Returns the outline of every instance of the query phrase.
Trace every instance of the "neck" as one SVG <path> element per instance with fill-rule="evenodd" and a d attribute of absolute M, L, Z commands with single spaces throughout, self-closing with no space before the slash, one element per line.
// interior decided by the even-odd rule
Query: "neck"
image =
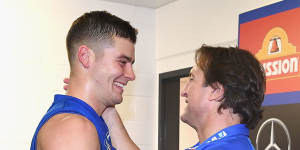
<path fill-rule="evenodd" d="M 217 113 L 216 111 L 216 115 L 207 118 L 203 125 L 198 126 L 196 129 L 200 143 L 204 142 L 207 139 L 221 130 L 233 125 L 240 124 L 240 118 L 237 114 L 233 114 L 228 110 L 222 110 L 222 113 Z"/>
<path fill-rule="evenodd" d="M 70 76 L 68 88 L 67 93 L 67 95 L 78 98 L 85 102 L 93 108 L 100 117 L 105 109 L 105 106 L 102 104 L 100 100 L 98 100 L 95 94 L 96 92 L 92 89 L 90 84 L 91 84 L 86 76 L 83 75 L 77 76 L 71 74 Z"/>

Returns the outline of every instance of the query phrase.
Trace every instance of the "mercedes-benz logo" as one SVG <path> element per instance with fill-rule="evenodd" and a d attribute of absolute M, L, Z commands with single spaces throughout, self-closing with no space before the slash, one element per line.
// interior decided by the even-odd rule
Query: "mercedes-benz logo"
<path fill-rule="evenodd" d="M 288 144 L 287 149 L 288 150 L 292 149 L 291 148 L 291 140 L 289 132 L 285 124 L 280 120 L 276 118 L 271 118 L 267 120 L 260 126 L 260 127 L 257 134 L 256 141 L 256 149 L 259 150 L 259 140 L 261 135 L 261 131 L 269 124 L 271 124 L 270 135 L 270 139 L 269 143 L 265 148 L 264 150 L 280 150 L 283 148 L 281 148 L 276 144 L 274 130 L 274 124 L 276 124 L 280 126 L 284 131 L 286 135 Z"/>

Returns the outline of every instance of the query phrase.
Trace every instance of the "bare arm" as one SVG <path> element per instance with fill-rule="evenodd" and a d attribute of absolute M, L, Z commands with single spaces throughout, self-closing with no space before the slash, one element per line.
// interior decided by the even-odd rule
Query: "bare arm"
<path fill-rule="evenodd" d="M 110 108 L 106 108 L 102 115 L 102 116 L 106 123 L 109 129 L 109 131 L 111 138 L 113 146 L 118 150 L 139 150 L 139 149 L 129 136 L 118 113 L 116 109 L 113 107 L 108 107 Z"/>
<path fill-rule="evenodd" d="M 100 146 L 96 129 L 92 123 L 84 117 L 74 114 L 59 114 L 50 119 L 47 123 L 43 126 L 38 134 L 37 144 L 38 150 L 68 150 L 66 149 L 75 150 L 99 150 Z"/>

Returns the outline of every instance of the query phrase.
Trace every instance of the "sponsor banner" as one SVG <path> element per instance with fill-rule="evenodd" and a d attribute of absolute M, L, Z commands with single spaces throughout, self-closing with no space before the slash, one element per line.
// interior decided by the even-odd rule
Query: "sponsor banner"
<path fill-rule="evenodd" d="M 271 106 L 264 107 L 264 111 L 263 118 L 258 124 L 254 130 L 250 130 L 250 138 L 253 144 L 257 150 L 278 150 L 278 148 L 282 150 L 300 150 L 300 144 L 299 140 L 300 136 L 300 130 L 298 129 L 300 125 L 299 113 L 300 103 L 296 104 L 291 104 Z"/>
<path fill-rule="evenodd" d="M 239 47 L 251 51 L 263 65 L 266 72 L 267 85 L 265 101 L 263 105 L 275 105 L 296 103 L 300 103 L 300 29 L 300 1 L 291 0 L 289 1 L 284 1 L 241 14 L 239 17 Z"/>

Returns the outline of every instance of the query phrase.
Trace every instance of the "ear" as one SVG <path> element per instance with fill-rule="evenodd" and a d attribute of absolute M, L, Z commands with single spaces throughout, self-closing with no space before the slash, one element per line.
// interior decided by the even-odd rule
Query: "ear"
<path fill-rule="evenodd" d="M 210 87 L 211 89 L 210 97 L 209 100 L 212 101 L 220 102 L 224 99 L 222 99 L 224 95 L 224 90 L 223 86 L 219 83 L 216 83 L 212 86 L 214 87 Z"/>
<path fill-rule="evenodd" d="M 91 51 L 89 47 L 85 45 L 81 45 L 78 49 L 78 59 L 80 63 L 81 63 L 84 68 L 88 68 L 90 65 L 90 60 L 89 60 L 91 56 L 90 54 L 90 50 Z"/>

